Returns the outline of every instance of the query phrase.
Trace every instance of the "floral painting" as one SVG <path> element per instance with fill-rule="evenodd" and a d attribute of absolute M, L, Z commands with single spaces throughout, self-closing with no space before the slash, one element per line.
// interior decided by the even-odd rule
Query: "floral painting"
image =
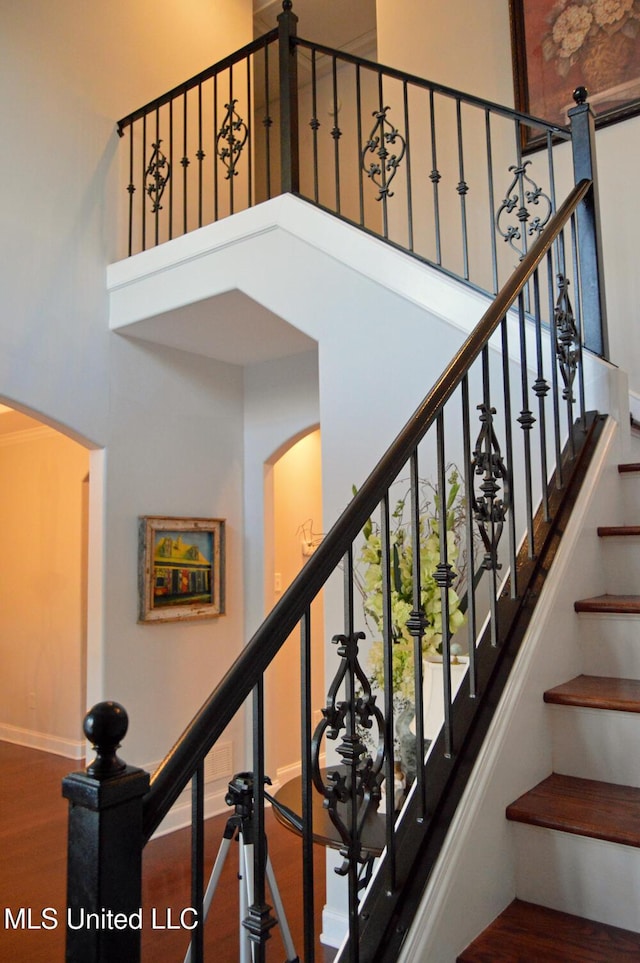
<path fill-rule="evenodd" d="M 574 105 L 572 94 L 577 86 L 587 87 L 589 103 L 600 122 L 620 119 L 638 110 L 640 99 L 640 0 L 511 0 L 511 15 L 517 107 L 550 122 L 564 125 L 568 123 L 567 111 Z"/>

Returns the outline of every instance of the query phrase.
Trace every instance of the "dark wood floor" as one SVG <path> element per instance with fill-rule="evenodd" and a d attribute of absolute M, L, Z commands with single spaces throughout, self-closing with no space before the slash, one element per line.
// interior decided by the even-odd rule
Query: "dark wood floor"
<path fill-rule="evenodd" d="M 67 804 L 61 795 L 61 779 L 79 766 L 75 761 L 0 742 L 0 963 L 53 963 L 64 960 Z M 152 841 L 145 850 L 143 905 L 145 922 L 151 918 L 151 908 L 155 908 L 157 923 L 168 919 L 167 909 L 175 921 L 181 909 L 190 905 L 189 865 L 189 832 L 179 831 Z M 223 875 L 214 898 L 206 933 L 207 958 L 218 963 L 238 963 L 238 914 L 237 847 L 234 842 L 229 852 Z M 277 823 L 268 812 L 267 831 L 271 858 L 297 952 L 303 954 L 300 890 L 301 840 Z M 184 931 L 143 928 L 143 959 L 159 963 L 176 963 L 183 960 L 187 945 Z M 6 926 L 5 907 L 15 916 L 21 908 L 31 909 L 32 926 L 41 922 L 42 909 L 53 908 L 60 923 L 56 929 L 15 929 Z M 206 860 L 211 865 L 220 845 L 227 814 L 207 821 Z M 324 849 L 315 847 L 317 933 L 320 929 L 320 916 L 324 900 Z M 269 944 L 268 959 L 280 963 L 285 956 L 278 926 Z M 316 956 L 317 963 L 328 963 L 336 954 L 318 944 Z"/>

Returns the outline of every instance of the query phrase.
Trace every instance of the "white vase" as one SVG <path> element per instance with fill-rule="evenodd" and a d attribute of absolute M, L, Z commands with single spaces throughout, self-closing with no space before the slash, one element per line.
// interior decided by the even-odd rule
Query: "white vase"
<path fill-rule="evenodd" d="M 432 742 L 436 739 L 444 722 L 443 662 L 442 656 L 433 655 L 426 658 L 423 664 L 423 694 L 424 738 Z M 450 663 L 451 675 L 451 696 L 452 702 L 459 689 L 467 672 L 469 660 L 467 656 L 453 656 Z"/>

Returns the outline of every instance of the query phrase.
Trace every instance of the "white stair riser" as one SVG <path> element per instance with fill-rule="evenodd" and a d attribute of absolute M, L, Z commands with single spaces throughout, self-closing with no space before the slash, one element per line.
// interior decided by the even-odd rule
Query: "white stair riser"
<path fill-rule="evenodd" d="M 640 678 L 640 616 L 630 615 L 593 615 L 580 614 L 579 619 L 580 642 L 584 657 L 584 674 L 624 678 Z"/>
<path fill-rule="evenodd" d="M 620 505 L 622 513 L 621 519 L 624 524 L 640 524 L 640 473 L 636 472 L 632 473 L 620 473 L 620 483 L 619 487 Z"/>
<path fill-rule="evenodd" d="M 516 894 L 517 898 L 630 930 L 638 930 L 638 894 L 640 890 L 640 849 L 522 824 L 513 823 L 517 857 Z"/>
<path fill-rule="evenodd" d="M 640 594 L 640 536 L 602 536 L 600 539 L 603 567 L 605 591 L 610 594 L 626 595 L 631 594 Z"/>
<path fill-rule="evenodd" d="M 640 787 L 640 756 L 631 748 L 640 744 L 640 714 L 625 712 L 577 707 L 548 705 L 552 726 L 553 770 L 557 773 L 625 785 Z"/>

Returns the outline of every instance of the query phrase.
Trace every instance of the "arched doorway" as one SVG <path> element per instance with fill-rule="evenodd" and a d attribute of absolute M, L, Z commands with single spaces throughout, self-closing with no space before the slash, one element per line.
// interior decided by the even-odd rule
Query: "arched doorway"
<path fill-rule="evenodd" d="M 321 538 L 322 526 L 321 440 L 319 428 L 312 428 L 309 432 L 293 440 L 267 463 L 265 473 L 265 609 L 270 610 L 303 567 Z M 296 630 L 286 642 L 267 674 L 266 687 L 266 735 L 268 772 L 272 779 L 282 783 L 300 771 L 300 634 Z M 312 605 L 312 702 L 316 715 L 325 702 L 324 679 L 324 643 L 322 599 L 318 598 Z"/>
<path fill-rule="evenodd" d="M 89 477 L 89 451 L 56 429 L 9 407 L 0 405 L 0 529 L 3 534 L 4 549 L 0 559 L 0 739 L 74 758 L 84 757 L 80 724 L 86 705 L 87 565 Z"/>

